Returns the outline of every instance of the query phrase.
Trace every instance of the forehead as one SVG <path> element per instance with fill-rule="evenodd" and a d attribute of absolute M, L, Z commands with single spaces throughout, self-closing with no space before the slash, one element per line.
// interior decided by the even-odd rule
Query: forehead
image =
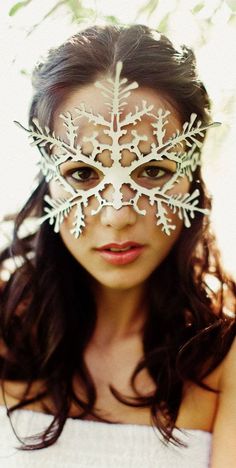
<path fill-rule="evenodd" d="M 94 115 L 101 115 L 108 121 L 112 118 L 107 104 L 107 99 L 102 93 L 101 89 L 97 88 L 94 83 L 74 90 L 70 92 L 59 106 L 54 114 L 53 125 L 53 130 L 58 134 L 65 135 L 65 128 L 59 115 L 68 112 L 75 118 L 76 116 L 76 108 L 84 104 L 87 110 L 91 110 Z M 170 112 L 166 126 L 166 137 L 170 137 L 176 130 L 181 128 L 181 119 L 176 109 L 163 95 L 152 89 L 144 87 L 139 87 L 131 92 L 129 96 L 124 99 L 126 103 L 120 115 L 120 119 L 123 120 L 127 114 L 134 112 L 136 108 L 141 106 L 142 102 L 145 101 L 149 104 L 153 105 L 153 111 L 156 115 L 159 108 Z M 153 132 L 152 123 L 155 119 L 145 114 L 135 125 L 136 131 L 148 133 L 150 137 Z M 83 117 L 79 119 L 79 133 L 87 134 L 95 130 L 103 134 L 104 128 L 102 125 L 95 125 Z M 104 84 L 106 80 L 99 80 L 100 84 Z"/>

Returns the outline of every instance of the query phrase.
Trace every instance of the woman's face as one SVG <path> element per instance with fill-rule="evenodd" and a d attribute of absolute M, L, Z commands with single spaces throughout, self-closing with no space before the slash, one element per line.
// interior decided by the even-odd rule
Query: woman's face
<path fill-rule="evenodd" d="M 70 232 L 73 226 L 75 207 L 60 226 L 60 235 L 66 247 L 74 257 L 100 285 L 107 288 L 120 289 L 129 289 L 142 285 L 167 256 L 178 238 L 182 229 L 183 221 L 166 206 L 167 215 L 176 227 L 169 236 L 157 226 L 156 207 L 151 205 L 147 196 L 141 195 L 139 202 L 139 208 L 146 211 L 146 215 L 138 214 L 130 204 L 117 209 L 112 206 L 105 206 L 96 214 L 91 215 L 91 210 L 98 207 L 95 194 L 89 201 L 88 205 L 85 209 L 85 226 L 79 238 L 75 238 Z M 89 85 L 71 93 L 59 107 L 54 117 L 54 128 L 55 134 L 66 141 L 66 129 L 59 115 L 68 111 L 75 117 L 75 110 L 83 102 L 87 109 L 92 109 L 94 114 L 99 114 L 108 120 L 109 112 L 100 90 L 93 85 Z M 176 130 L 181 128 L 180 119 L 174 109 L 159 95 L 155 91 L 145 88 L 138 88 L 126 99 L 127 105 L 123 111 L 124 116 L 135 111 L 135 107 L 143 101 L 153 104 L 155 109 L 163 108 L 170 111 L 165 138 L 169 139 Z M 146 188 L 162 185 L 172 176 L 176 169 L 176 163 L 169 160 L 152 162 L 137 170 L 134 176 L 139 184 Z M 60 166 L 61 173 L 75 189 L 89 189 L 96 185 L 100 175 L 84 165 L 69 160 Z M 150 150 L 150 146 L 154 139 L 151 116 L 145 116 L 135 125 L 127 125 L 127 133 L 120 138 L 120 144 L 131 138 L 131 132 L 135 130 L 139 134 L 148 136 L 146 141 L 140 141 L 140 151 L 147 154 Z M 81 137 L 90 137 L 94 131 L 98 132 L 98 138 L 101 143 L 109 143 L 109 137 L 105 135 L 102 126 L 93 124 L 82 118 L 79 122 L 80 126 L 77 137 L 78 143 L 82 145 L 83 153 L 88 154 L 92 151 L 91 141 L 84 142 Z M 50 186 L 51 196 L 55 199 L 68 196 L 67 192 L 55 181 L 51 181 Z M 189 190 L 189 180 L 183 176 L 176 186 L 171 190 L 171 194 L 179 193 L 184 194 Z M 111 167 L 109 151 L 105 150 L 98 158 L 104 166 Z M 123 200 L 129 200 L 134 194 L 129 186 L 123 185 L 122 190 Z M 122 157 L 122 166 L 130 166 L 131 156 L 128 150 L 124 150 Z M 108 185 L 104 190 L 103 195 L 108 201 L 112 199 L 113 187 Z"/>

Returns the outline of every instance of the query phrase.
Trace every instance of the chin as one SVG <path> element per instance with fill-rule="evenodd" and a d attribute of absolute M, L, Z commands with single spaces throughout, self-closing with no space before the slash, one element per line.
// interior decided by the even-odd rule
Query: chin
<path fill-rule="evenodd" d="M 97 275 L 91 275 L 99 287 L 105 288 L 116 291 L 123 291 L 138 288 L 145 284 L 152 272 L 148 272 L 147 274 L 142 274 L 145 272 L 137 272 L 131 271 L 129 272 L 123 270 L 119 272 L 111 272 L 107 275 L 105 274 L 100 277 Z"/>

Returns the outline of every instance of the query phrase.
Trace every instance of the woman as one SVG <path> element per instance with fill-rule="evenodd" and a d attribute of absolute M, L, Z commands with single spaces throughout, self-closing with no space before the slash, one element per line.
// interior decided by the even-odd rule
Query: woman
<path fill-rule="evenodd" d="M 1 318 L 2 440 L 10 435 L 5 405 L 13 429 L 25 450 L 12 453 L 13 438 L 2 453 L 3 466 L 30 466 L 39 463 L 48 466 L 84 467 L 132 466 L 233 467 L 236 453 L 233 434 L 236 427 L 236 386 L 234 375 L 236 370 L 235 329 L 235 284 L 223 272 L 209 223 L 210 202 L 201 177 L 200 151 L 209 123 L 209 101 L 205 88 L 197 77 L 193 53 L 186 46 L 177 52 L 168 39 L 143 26 L 119 27 L 90 28 L 74 36 L 59 48 L 51 51 L 46 61 L 38 65 L 33 76 L 35 91 L 30 111 L 28 134 L 41 153 L 41 168 L 38 186 L 17 218 L 13 244 L 1 254 L 2 269 L 10 257 L 20 258 L 21 262 L 1 289 Z M 22 239 L 17 236 L 23 221 L 32 216 L 39 218 L 41 223 L 37 233 Z M 209 278 L 217 278 L 217 289 L 211 290 Z M 39 447 L 45 450 L 31 452 Z"/>

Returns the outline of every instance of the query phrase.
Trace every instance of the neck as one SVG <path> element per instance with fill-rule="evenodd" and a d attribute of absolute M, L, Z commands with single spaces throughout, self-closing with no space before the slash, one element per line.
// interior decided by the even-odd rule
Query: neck
<path fill-rule="evenodd" d="M 97 304 L 97 321 L 94 336 L 94 340 L 102 344 L 110 344 L 127 338 L 136 335 L 141 335 L 147 311 L 145 303 L 145 293 L 144 288 L 137 287 L 130 290 L 115 290 L 99 286 L 96 287 L 95 295 Z"/>

